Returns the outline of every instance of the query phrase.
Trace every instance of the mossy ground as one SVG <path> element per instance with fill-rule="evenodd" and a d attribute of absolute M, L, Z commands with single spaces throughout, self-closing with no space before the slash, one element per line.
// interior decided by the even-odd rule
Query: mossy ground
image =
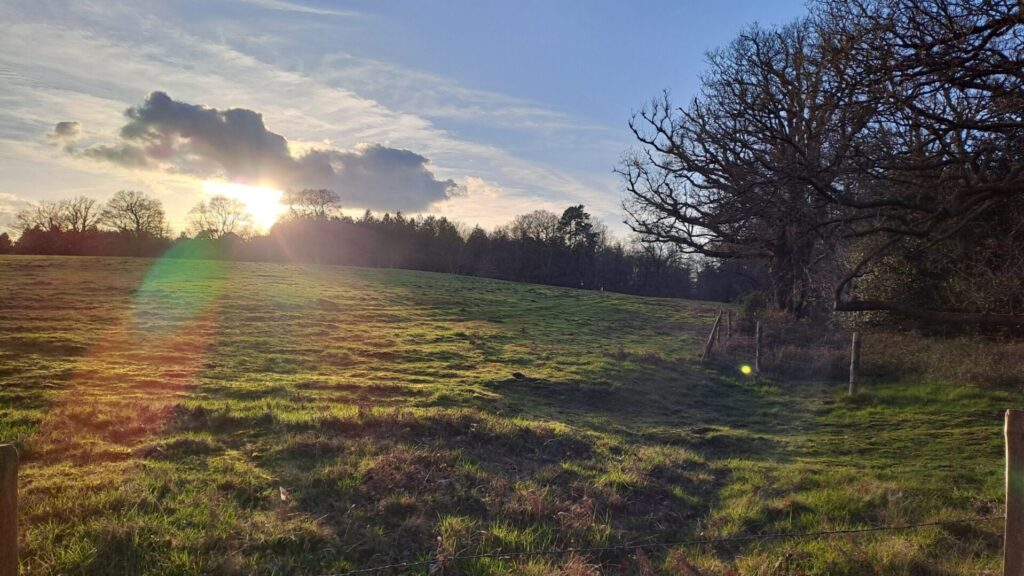
<path fill-rule="evenodd" d="M 1 257 L 0 262 L 0 442 L 14 442 L 24 454 L 20 485 L 22 566 L 26 574 L 320 574 L 446 555 L 585 547 L 933 521 L 1003 512 L 1001 410 L 1022 404 L 1020 390 L 903 377 L 866 382 L 862 394 L 849 400 L 842 385 L 762 382 L 694 362 L 717 308 L 707 303 L 642 298 L 418 272 L 210 261 L 35 257 Z M 999 522 L 873 534 L 467 561 L 444 566 L 449 574 L 566 573 L 686 574 L 690 564 L 707 574 L 995 574 L 999 565 Z"/>

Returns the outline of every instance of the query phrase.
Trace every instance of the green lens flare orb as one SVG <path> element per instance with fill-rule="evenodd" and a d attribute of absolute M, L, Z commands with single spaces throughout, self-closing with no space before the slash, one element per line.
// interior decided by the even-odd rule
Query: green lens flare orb
<path fill-rule="evenodd" d="M 747 365 L 743 365 L 742 367 L 741 365 L 740 371 L 745 375 L 749 375 L 753 372 L 751 366 Z"/>

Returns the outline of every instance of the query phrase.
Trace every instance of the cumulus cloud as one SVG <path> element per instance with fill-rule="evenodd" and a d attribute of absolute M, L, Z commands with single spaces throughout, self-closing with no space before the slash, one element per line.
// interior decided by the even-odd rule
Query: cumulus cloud
<path fill-rule="evenodd" d="M 434 201 L 447 199 L 460 193 L 459 187 L 451 180 L 439 181 L 428 168 L 428 158 L 409 150 L 392 148 L 378 144 L 371 145 L 362 144 L 349 151 L 325 150 L 313 150 L 298 159 L 297 163 L 309 187 L 325 187 L 334 189 L 342 195 L 343 201 L 361 207 L 374 207 L 385 210 L 400 210 L 415 211 L 425 208 Z"/>
<path fill-rule="evenodd" d="M 164 92 L 152 92 L 142 104 L 124 111 L 127 122 L 120 130 L 119 141 L 113 144 L 99 144 L 68 149 L 71 153 L 128 167 L 187 174 L 202 178 L 221 176 L 240 182 L 272 185 L 283 188 L 329 188 L 337 192 L 346 206 L 382 210 L 419 212 L 460 192 L 452 180 L 438 180 L 430 169 L 428 159 L 412 151 L 388 147 L 380 144 L 357 146 L 354 150 L 313 149 L 297 156 L 292 153 L 286 138 L 267 129 L 261 114 L 245 108 L 218 109 L 174 100 Z"/>

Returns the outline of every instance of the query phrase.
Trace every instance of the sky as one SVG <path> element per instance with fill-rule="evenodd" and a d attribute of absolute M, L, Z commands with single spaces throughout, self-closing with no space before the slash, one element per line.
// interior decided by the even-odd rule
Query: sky
<path fill-rule="evenodd" d="M 382 1 L 266 0 L 184 1 L 0 0 L 0 200 L 0 229 L 11 223 L 13 213 L 32 202 L 84 195 L 103 201 L 120 189 L 141 190 L 162 200 L 174 230 L 184 229 L 188 209 L 214 193 L 237 197 L 257 211 L 273 204 L 279 190 L 322 186 L 338 192 L 346 212 L 383 211 L 437 214 L 490 229 L 524 212 L 583 204 L 614 233 L 624 237 L 621 182 L 612 170 L 634 142 L 626 124 L 632 114 L 665 89 L 680 103 L 696 95 L 706 51 L 723 46 L 747 25 L 783 24 L 807 13 L 803 0 L 643 1 Z M 256 224 L 273 222 L 265 212 Z"/>

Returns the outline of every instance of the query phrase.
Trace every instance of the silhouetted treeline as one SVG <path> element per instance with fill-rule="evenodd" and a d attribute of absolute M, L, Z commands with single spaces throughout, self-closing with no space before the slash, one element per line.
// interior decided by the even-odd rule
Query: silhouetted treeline
<path fill-rule="evenodd" d="M 292 217 L 276 224 L 268 234 L 245 239 L 232 235 L 219 238 L 189 240 L 193 247 L 181 250 L 191 257 L 201 243 L 207 247 L 198 251 L 206 256 L 259 261 L 299 261 L 326 264 L 397 268 L 459 274 L 570 287 L 666 297 L 691 297 L 695 294 L 694 271 L 689 261 L 673 249 L 650 245 L 625 245 L 607 240 L 604 232 L 597 229 L 581 205 L 566 210 L 562 217 L 541 211 L 517 217 L 512 223 L 489 233 L 478 227 L 465 233 L 458 224 L 442 217 L 407 218 L 400 214 L 378 216 L 368 212 L 361 217 Z"/>
<path fill-rule="evenodd" d="M 108 201 L 102 204 L 91 198 L 81 197 L 56 201 L 42 201 L 21 211 L 16 215 L 14 228 L 20 233 L 17 241 L 12 243 L 7 233 L 0 234 L 0 253 L 59 255 L 147 256 L 160 256 L 171 246 L 163 208 L 159 200 L 136 191 L 118 191 Z"/>
<path fill-rule="evenodd" d="M 638 242 L 624 243 L 611 240 L 600 223 L 592 219 L 582 206 L 570 206 L 560 215 L 543 210 L 515 217 L 509 224 L 488 232 L 478 227 L 469 230 L 443 217 L 408 218 L 400 214 L 375 215 L 369 211 L 357 219 L 339 214 L 331 198 L 324 204 L 325 191 L 304 191 L 288 194 L 290 212 L 265 235 L 253 235 L 244 218 L 218 218 L 218 223 L 239 220 L 239 227 L 189 224 L 193 235 L 170 239 L 159 202 L 135 192 L 120 192 L 105 206 L 82 198 L 54 203 L 42 203 L 17 215 L 22 233 L 13 243 L 6 234 L 0 236 L 0 253 L 200 258 L 260 261 L 292 261 L 325 264 L 412 269 L 643 295 L 729 300 L 758 286 L 757 272 L 734 263 L 695 262 L 670 245 Z M 225 202 L 224 210 L 239 210 Z"/>
<path fill-rule="evenodd" d="M 171 246 L 172 241 L 166 237 L 135 237 L 124 232 L 100 230 L 76 231 L 68 231 L 57 228 L 45 230 L 38 228 L 32 228 L 23 231 L 17 241 L 5 249 L 4 240 L 0 236 L 0 253 L 8 252 L 22 254 L 63 255 L 132 256 L 160 256 Z"/>

